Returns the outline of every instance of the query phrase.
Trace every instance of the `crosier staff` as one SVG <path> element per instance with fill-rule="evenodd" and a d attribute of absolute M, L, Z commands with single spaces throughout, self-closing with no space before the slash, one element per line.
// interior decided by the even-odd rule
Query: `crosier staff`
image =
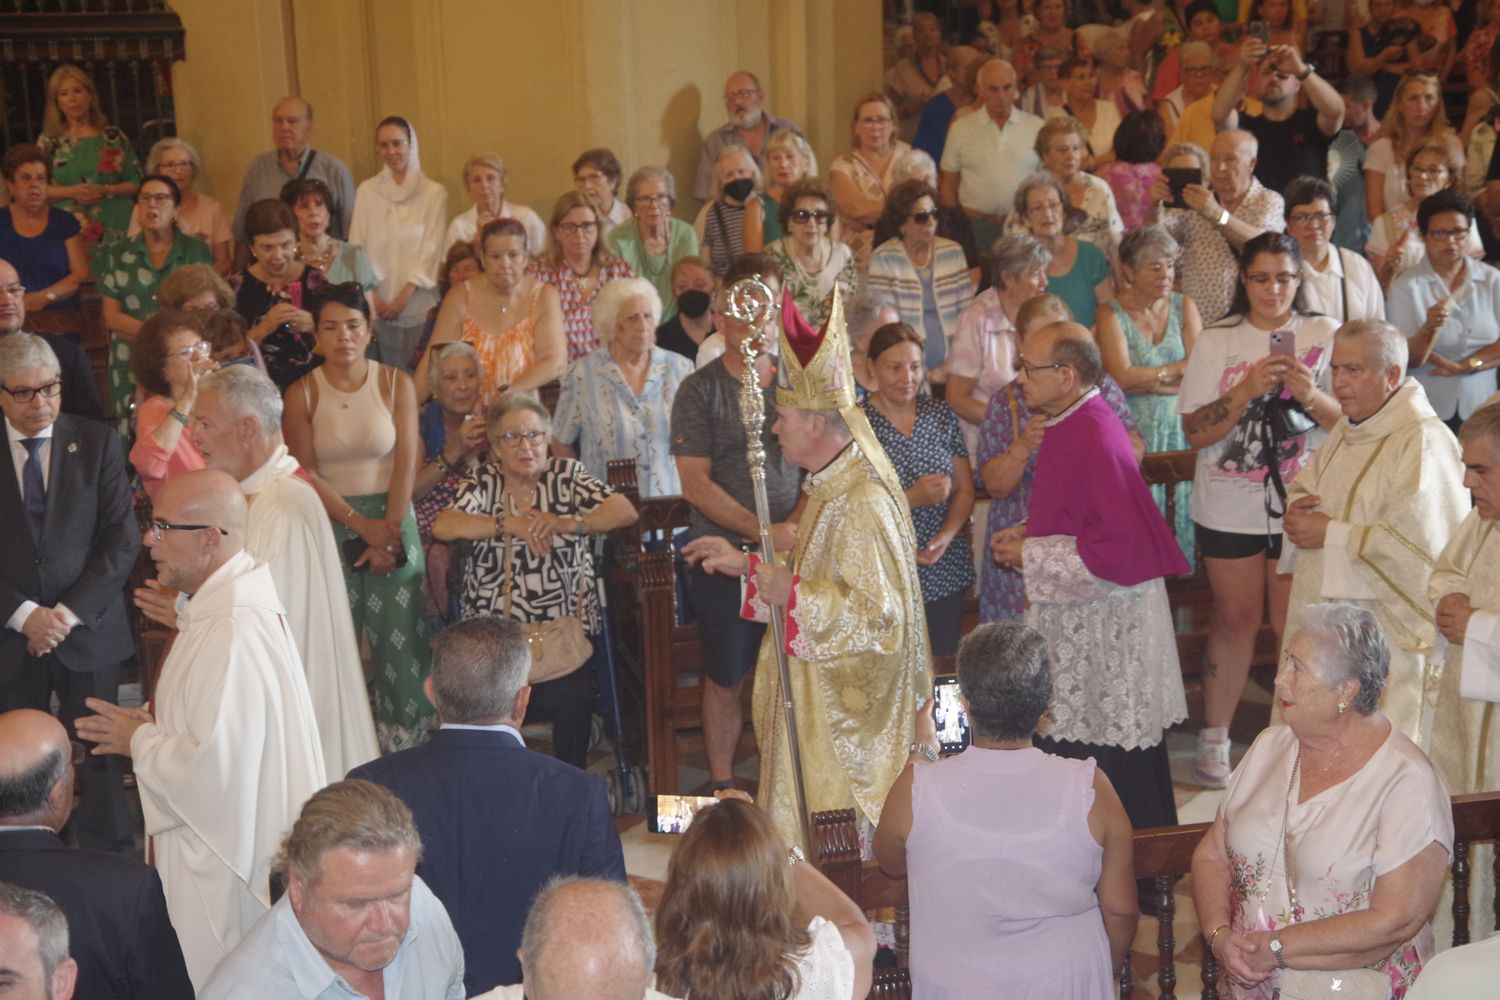
<path fill-rule="evenodd" d="M 776 314 L 775 294 L 757 275 L 737 281 L 728 291 L 727 311 L 731 318 L 746 325 L 750 332 L 741 342 L 740 349 L 744 360 L 741 390 L 741 419 L 746 434 L 748 467 L 754 496 L 762 560 L 774 566 L 774 546 L 765 477 L 765 453 L 762 435 L 765 418 L 765 407 L 756 360 L 762 348 L 767 326 Z M 785 606 L 770 604 L 770 620 L 779 674 L 779 688 L 788 737 L 792 777 L 803 841 L 811 852 L 813 847 L 794 705 L 791 694 L 789 663 L 785 640 Z"/>

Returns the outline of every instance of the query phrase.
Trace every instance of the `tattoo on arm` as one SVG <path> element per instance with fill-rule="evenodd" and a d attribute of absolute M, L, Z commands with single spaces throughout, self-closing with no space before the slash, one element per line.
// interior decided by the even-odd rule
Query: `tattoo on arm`
<path fill-rule="evenodd" d="M 1183 423 L 1185 433 L 1192 435 L 1224 422 L 1230 418 L 1230 398 L 1226 395 L 1184 416 Z"/>
<path fill-rule="evenodd" d="M 1204 678 L 1215 678 L 1218 673 L 1218 665 L 1206 657 L 1201 668 L 1201 673 Z"/>

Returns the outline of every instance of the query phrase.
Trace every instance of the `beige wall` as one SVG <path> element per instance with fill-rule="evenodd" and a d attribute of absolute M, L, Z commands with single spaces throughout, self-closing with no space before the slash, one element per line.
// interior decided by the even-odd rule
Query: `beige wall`
<path fill-rule="evenodd" d="M 722 82 L 734 69 L 747 68 L 762 77 L 772 111 L 803 123 L 824 168 L 848 143 L 848 111 L 858 95 L 879 85 L 882 49 L 879 0 L 249 0 L 172 0 L 187 30 L 188 58 L 175 69 L 179 133 L 199 147 L 207 167 L 202 189 L 233 205 L 245 163 L 269 147 L 269 108 L 283 93 L 300 92 L 316 106 L 314 144 L 346 160 L 358 181 L 374 173 L 373 127 L 386 114 L 405 115 L 418 130 L 425 173 L 448 186 L 453 213 L 468 206 L 458 173 L 469 154 L 486 149 L 504 154 L 510 168 L 509 196 L 547 215 L 554 198 L 571 185 L 570 163 L 588 146 L 611 146 L 628 172 L 643 164 L 664 162 L 690 192 L 702 135 L 723 123 Z"/>

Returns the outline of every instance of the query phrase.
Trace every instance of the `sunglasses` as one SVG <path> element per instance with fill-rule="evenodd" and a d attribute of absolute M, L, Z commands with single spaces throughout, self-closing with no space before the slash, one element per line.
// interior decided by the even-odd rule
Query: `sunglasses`
<path fill-rule="evenodd" d="M 798 223 L 806 223 L 810 221 L 826 224 L 831 222 L 834 217 L 832 212 L 825 210 L 813 210 L 799 209 L 789 213 L 789 220 Z"/>
<path fill-rule="evenodd" d="M 909 216 L 910 220 L 922 225 L 925 225 L 933 221 L 937 218 L 937 213 L 934 211 L 915 212 Z"/>

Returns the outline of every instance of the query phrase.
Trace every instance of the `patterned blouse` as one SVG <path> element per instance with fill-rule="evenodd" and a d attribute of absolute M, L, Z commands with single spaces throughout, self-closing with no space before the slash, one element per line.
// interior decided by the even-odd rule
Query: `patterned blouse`
<path fill-rule="evenodd" d="M 553 425 L 554 440 L 564 443 L 577 442 L 581 461 L 591 474 L 607 481 L 608 461 L 632 458 L 636 463 L 640 496 L 647 497 L 680 494 L 681 490 L 676 464 L 670 452 L 670 423 L 673 404 L 681 382 L 694 371 L 693 363 L 675 352 L 653 347 L 646 381 L 638 397 L 605 347 L 601 347 L 570 365 L 562 380 Z"/>
<path fill-rule="evenodd" d="M 305 267 L 300 279 L 274 291 L 247 269 L 230 276 L 229 283 L 236 296 L 235 310 L 243 317 L 248 325 L 253 326 L 275 305 L 284 301 L 300 309 L 305 308 L 312 292 L 327 282 L 324 273 L 312 267 Z M 259 346 L 268 375 L 283 393 L 293 382 L 319 365 L 322 359 L 314 353 L 316 339 L 314 333 L 297 331 L 288 323 L 276 328 L 261 341 Z"/>
<path fill-rule="evenodd" d="M 958 416 L 946 402 L 919 395 L 916 400 L 916 418 L 909 438 L 890 423 L 868 398 L 861 405 L 875 434 L 899 476 L 903 489 L 909 489 L 922 476 L 935 473 L 953 476 L 955 458 L 968 460 L 968 450 L 960 430 Z M 975 582 L 974 561 L 971 548 L 964 534 L 959 533 L 934 565 L 917 567 L 924 602 L 930 603 L 967 589 Z M 937 535 L 948 512 L 948 503 L 911 508 L 918 546 L 924 546 Z"/>
<path fill-rule="evenodd" d="M 598 633 L 600 625 L 591 545 L 587 536 L 561 535 L 554 537 L 550 551 L 538 557 L 519 538 L 472 541 L 469 565 L 464 576 L 461 601 L 463 618 L 503 614 L 506 540 L 513 560 L 511 619 L 528 622 L 550 621 L 576 612 L 592 635 Z M 614 493 L 574 459 L 550 458 L 536 488 L 536 509 L 566 517 L 589 512 Z M 497 461 L 478 467 L 461 485 L 451 507 L 462 512 L 492 517 L 501 511 L 505 477 Z"/>
<path fill-rule="evenodd" d="M 537 259 L 526 269 L 529 275 L 556 288 L 560 297 L 569 362 L 574 361 L 586 355 L 599 345 L 599 339 L 594 328 L 592 311 L 600 290 L 609 281 L 637 276 L 630 265 L 618 257 L 607 257 L 601 266 L 598 279 L 590 286 L 585 287 L 579 283 L 576 272 L 566 263 L 554 266 Z"/>

